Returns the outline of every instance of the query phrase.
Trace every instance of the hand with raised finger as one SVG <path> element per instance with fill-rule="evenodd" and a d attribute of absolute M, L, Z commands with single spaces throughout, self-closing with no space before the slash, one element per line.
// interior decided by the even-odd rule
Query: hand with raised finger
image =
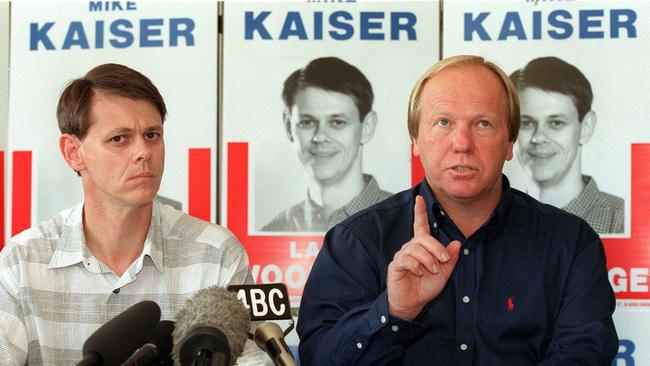
<path fill-rule="evenodd" d="M 423 307 L 441 293 L 450 277 L 457 262 L 461 245 L 459 241 L 453 241 L 446 247 L 430 235 L 429 224 L 424 199 L 417 195 L 414 207 L 414 237 L 406 243 L 402 247 L 395 255 L 388 267 L 387 284 L 388 305 L 390 314 L 404 320 L 413 320 L 421 311 Z"/>

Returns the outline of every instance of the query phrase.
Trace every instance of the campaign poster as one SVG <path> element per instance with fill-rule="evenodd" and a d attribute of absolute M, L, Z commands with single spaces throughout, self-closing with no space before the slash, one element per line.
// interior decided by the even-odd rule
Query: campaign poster
<path fill-rule="evenodd" d="M 8 76 L 9 64 L 9 5 L 8 1 L 0 1 L 0 249 L 4 245 L 5 239 L 4 235 L 5 221 L 5 155 L 7 144 L 8 97 L 9 75 Z"/>
<path fill-rule="evenodd" d="M 648 278 L 650 263 L 650 226 L 647 219 L 650 205 L 650 178 L 648 163 L 650 159 L 650 129 L 645 116 L 649 113 L 650 77 L 647 60 L 650 55 L 650 32 L 647 20 L 650 15 L 650 1 L 566 1 L 514 0 L 510 1 L 445 1 L 443 5 L 443 57 L 461 54 L 478 54 L 500 65 L 520 90 L 522 124 L 513 159 L 506 165 L 505 172 L 513 186 L 541 200 L 581 216 L 600 234 L 606 250 L 609 277 L 617 297 L 615 319 L 621 344 L 616 365 L 650 365 L 650 337 L 643 333 L 642 325 L 650 321 L 650 294 Z"/>
<path fill-rule="evenodd" d="M 161 199 L 194 216 L 210 221 L 216 221 L 217 84 L 217 52 L 218 10 L 216 2 L 86 1 L 46 2 L 12 1 L 11 6 L 11 58 L 7 161 L 11 172 L 9 226 L 6 231 L 7 237 L 44 220 L 82 200 L 81 179 L 64 162 L 58 148 L 59 134 L 55 110 L 59 96 L 68 82 L 81 77 L 94 67 L 106 63 L 122 64 L 139 71 L 151 79 L 163 96 L 169 113 L 163 127 L 166 153 L 164 178 L 159 192 Z"/>
<path fill-rule="evenodd" d="M 409 94 L 418 77 L 439 59 L 439 2 L 318 2 L 228 2 L 224 3 L 222 163 L 221 202 L 222 222 L 242 241 L 250 257 L 253 276 L 257 283 L 283 282 L 287 285 L 293 308 L 298 307 L 303 287 L 326 230 L 350 215 L 412 185 L 411 150 L 406 121 Z"/>

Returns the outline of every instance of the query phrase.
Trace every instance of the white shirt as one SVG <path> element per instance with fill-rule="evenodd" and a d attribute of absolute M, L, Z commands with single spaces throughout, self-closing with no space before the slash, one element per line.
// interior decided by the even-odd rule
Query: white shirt
<path fill-rule="evenodd" d="M 94 257 L 85 244 L 83 225 L 83 203 L 61 212 L 51 219 L 27 230 L 11 238 L 0 254 L 0 358 L 2 365 L 73 365 L 81 360 L 83 343 L 99 327 L 134 304 L 144 300 L 154 300 L 161 308 L 161 319 L 173 319 L 175 314 L 196 291 L 214 285 L 225 287 L 232 284 L 253 283 L 245 250 L 231 232 L 220 226 L 196 219 L 158 201 L 154 201 L 151 221 L 142 253 L 121 276 L 117 276 L 109 267 Z M 241 365 L 271 364 L 269 359 L 252 341 L 247 341 L 243 354 L 237 361 Z"/>

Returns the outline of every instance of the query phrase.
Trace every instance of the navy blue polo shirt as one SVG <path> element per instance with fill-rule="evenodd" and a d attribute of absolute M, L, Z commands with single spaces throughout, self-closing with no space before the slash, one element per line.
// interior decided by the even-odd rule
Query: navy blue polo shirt
<path fill-rule="evenodd" d="M 581 219 L 511 188 L 504 175 L 501 201 L 484 225 L 469 237 L 465 237 L 439 204 L 426 181 L 356 214 L 331 229 L 327 234 L 304 289 L 297 326 L 301 362 L 305 365 L 508 365 L 569 364 L 610 365 L 618 349 L 618 341 L 612 318 L 616 301 L 607 275 L 604 249 L 598 235 Z M 432 236 L 445 245 L 456 239 L 462 243 L 459 260 L 444 290 L 428 304 L 412 322 L 405 321 L 389 315 L 386 292 L 387 268 L 394 255 L 413 235 L 413 208 L 416 195 L 424 196 Z"/>

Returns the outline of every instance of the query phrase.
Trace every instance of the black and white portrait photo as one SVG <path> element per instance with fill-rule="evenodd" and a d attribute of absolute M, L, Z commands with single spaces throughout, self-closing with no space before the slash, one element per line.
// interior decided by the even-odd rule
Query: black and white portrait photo
<path fill-rule="evenodd" d="M 313 60 L 304 67 L 295 71 L 285 80 L 282 95 L 285 109 L 282 117 L 287 139 L 286 143 L 290 144 L 303 168 L 307 184 L 304 200 L 285 208 L 262 227 L 261 231 L 300 232 L 323 232 L 354 213 L 388 197 L 390 193 L 382 190 L 373 176 L 363 172 L 363 146 L 372 140 L 377 124 L 377 114 L 373 109 L 374 94 L 370 82 L 358 68 L 336 57 L 322 57 Z"/>
<path fill-rule="evenodd" d="M 539 190 L 539 199 L 543 202 L 559 207 L 584 219 L 599 233 L 622 233 L 624 229 L 624 200 L 617 196 L 600 191 L 595 179 L 582 172 L 582 147 L 589 142 L 597 127 L 598 121 L 596 111 L 592 110 L 593 92 L 590 83 L 579 69 L 557 57 L 541 57 L 532 60 L 524 67 L 512 73 L 510 77 L 519 92 L 521 115 L 521 125 L 518 141 L 518 160 Z"/>

